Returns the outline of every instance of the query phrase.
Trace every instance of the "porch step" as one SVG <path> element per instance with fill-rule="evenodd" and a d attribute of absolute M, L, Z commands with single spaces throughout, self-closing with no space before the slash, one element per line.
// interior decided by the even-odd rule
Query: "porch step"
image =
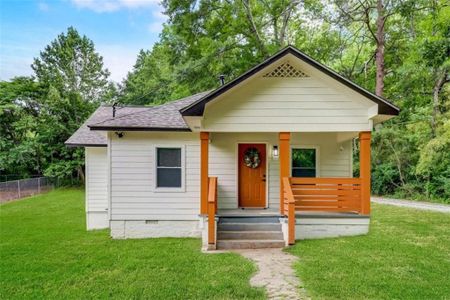
<path fill-rule="evenodd" d="M 217 231 L 280 231 L 281 233 L 281 224 L 279 223 L 229 223 L 227 222 L 223 223 L 219 221 L 218 227 Z"/>
<path fill-rule="evenodd" d="M 279 224 L 279 218 L 281 217 L 275 216 L 237 216 L 235 217 L 220 217 L 220 219 L 219 223 L 225 224 L 226 223 L 270 223 Z"/>
<path fill-rule="evenodd" d="M 281 248 L 285 246 L 285 242 L 282 240 L 245 240 L 241 239 L 239 240 L 218 240 L 217 243 L 217 249 L 251 249 L 272 248 Z"/>
<path fill-rule="evenodd" d="M 283 235 L 281 231 L 277 230 L 278 231 L 217 231 L 217 238 L 220 240 L 283 240 Z"/>
<path fill-rule="evenodd" d="M 270 248 L 277 248 L 284 247 L 285 243 L 281 229 L 280 221 L 278 216 L 221 216 L 219 220 L 217 228 L 217 249 L 247 249 Z"/>

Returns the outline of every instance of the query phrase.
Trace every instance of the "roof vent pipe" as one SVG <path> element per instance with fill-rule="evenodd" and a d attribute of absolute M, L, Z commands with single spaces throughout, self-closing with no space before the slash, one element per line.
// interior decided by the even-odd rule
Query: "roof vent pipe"
<path fill-rule="evenodd" d="M 224 76 L 223 74 L 219 76 L 219 77 L 222 87 L 225 83 L 225 74 Z"/>
<path fill-rule="evenodd" d="M 116 101 L 112 106 L 112 115 L 114 119 L 116 114 L 116 109 L 117 103 Z"/>

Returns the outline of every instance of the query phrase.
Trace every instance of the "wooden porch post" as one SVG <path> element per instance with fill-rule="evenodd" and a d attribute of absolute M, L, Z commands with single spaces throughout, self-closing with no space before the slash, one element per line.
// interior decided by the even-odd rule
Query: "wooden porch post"
<path fill-rule="evenodd" d="M 209 148 L 208 150 L 209 144 L 209 132 L 200 132 L 201 147 L 200 152 L 201 152 L 200 171 L 201 199 L 200 214 L 207 214 L 208 212 L 207 208 L 208 204 L 208 178 L 209 176 L 208 172 L 208 168 L 209 162 L 208 161 L 209 153 L 208 155 Z"/>
<path fill-rule="evenodd" d="M 370 215 L 370 203 L 371 181 L 371 145 L 370 147 L 371 139 L 371 132 L 359 132 L 360 150 L 360 167 L 361 189 L 361 214 L 366 215 Z"/>
<path fill-rule="evenodd" d="M 279 132 L 279 152 L 280 174 L 280 214 L 284 214 L 284 200 L 283 181 L 283 177 L 290 177 L 290 132 Z"/>

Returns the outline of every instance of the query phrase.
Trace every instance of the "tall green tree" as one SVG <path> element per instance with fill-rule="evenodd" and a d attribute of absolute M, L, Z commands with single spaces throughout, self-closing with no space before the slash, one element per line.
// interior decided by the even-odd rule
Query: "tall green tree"
<path fill-rule="evenodd" d="M 113 96 L 113 86 L 108 80 L 109 72 L 103 65 L 103 59 L 96 51 L 93 42 L 85 36 L 81 36 L 73 27 L 69 27 L 66 33 L 62 33 L 41 52 L 39 57 L 35 59 L 32 67 L 35 72 L 38 82 L 46 88 L 46 96 L 40 100 L 41 109 L 40 113 L 39 140 L 46 150 L 46 159 L 48 163 L 44 173 L 50 176 L 63 177 L 73 175 L 75 171 L 79 176 L 84 177 L 82 166 L 84 165 L 82 149 L 70 149 L 65 146 L 64 142 L 102 102 L 111 101 L 107 97 Z"/>
<path fill-rule="evenodd" d="M 104 101 L 105 96 L 109 93 L 111 85 L 108 81 L 109 71 L 103 67 L 103 59 L 95 50 L 93 41 L 85 36 L 81 36 L 74 27 L 69 27 L 66 33 L 62 33 L 40 52 L 40 56 L 34 59 L 32 66 L 38 81 L 42 84 L 47 87 L 51 86 L 57 89 L 62 96 L 68 96 L 72 94 L 76 94 L 81 96 L 83 101 L 90 102 L 95 102 Z"/>
<path fill-rule="evenodd" d="M 413 0 L 399 1 L 381 0 L 343 1 L 337 0 L 319 1 L 313 0 L 303 1 L 289 0 L 261 1 L 251 0 L 229 1 L 207 0 L 164 0 L 163 4 L 168 20 L 157 44 L 150 50 L 142 51 L 133 70 L 129 74 L 123 84 L 121 100 L 125 103 L 147 104 L 163 102 L 201 91 L 217 87 L 219 83 L 217 77 L 223 73 L 230 80 L 286 45 L 291 44 L 299 48 L 314 58 L 332 67 L 345 76 L 377 94 L 392 100 L 401 108 L 401 115 L 375 128 L 373 143 L 373 192 L 379 194 L 393 194 L 400 197 L 425 197 L 429 199 L 450 199 L 450 194 L 445 187 L 450 185 L 446 170 L 450 169 L 450 164 L 444 150 L 447 144 L 449 109 L 448 65 L 450 41 L 449 37 L 450 19 L 448 3 L 444 0 Z"/>
<path fill-rule="evenodd" d="M 325 41 L 335 36 L 319 20 L 312 26 L 305 17 L 314 18 L 316 12 L 322 9 L 320 2 L 315 0 L 306 2 L 281 0 L 271 1 L 256 1 L 252 0 L 228 1 L 207 0 L 201 1 L 167 0 L 162 2 L 169 20 L 160 36 L 160 41 L 150 50 L 141 52 L 134 67 L 123 84 L 121 102 L 139 104 L 162 102 L 214 88 L 219 85 L 218 77 L 222 74 L 230 80 L 288 44 L 296 44 L 309 54 L 319 54 L 320 60 L 336 50 L 332 46 L 322 51 L 317 51 L 317 45 L 327 45 Z M 314 43 L 306 43 L 316 30 L 322 33 L 314 35 Z"/>
<path fill-rule="evenodd" d="M 34 59 L 32 66 L 36 77 L 28 78 L 15 78 L 9 82 L 0 82 L 0 158 L 1 172 L 7 174 L 19 174 L 25 177 L 29 175 L 42 174 L 62 178 L 76 176 L 83 177 L 84 154 L 82 149 L 73 149 L 65 147 L 64 142 L 86 119 L 102 102 L 110 102 L 115 96 L 115 88 L 108 80 L 109 72 L 103 65 L 102 57 L 95 51 L 94 43 L 85 36 L 81 36 L 74 28 L 69 27 L 66 33 L 62 33 L 41 52 L 39 57 Z"/>
<path fill-rule="evenodd" d="M 35 81 L 33 77 L 17 77 L 8 82 L 0 82 L 0 173 L 16 176 L 27 176 L 42 173 L 42 164 L 44 163 L 42 157 L 42 147 L 39 146 L 36 137 L 36 133 L 38 125 L 38 117 L 40 113 L 39 99 L 41 99 L 45 92 L 41 85 Z"/>

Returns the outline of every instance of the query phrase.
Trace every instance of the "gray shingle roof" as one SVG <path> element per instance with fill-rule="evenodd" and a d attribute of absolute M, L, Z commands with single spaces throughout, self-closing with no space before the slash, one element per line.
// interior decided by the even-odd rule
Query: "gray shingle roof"
<path fill-rule="evenodd" d="M 67 146 L 106 146 L 107 142 L 103 132 L 98 130 L 150 130 L 191 131 L 178 111 L 191 104 L 210 92 L 207 91 L 158 106 L 138 107 L 128 106 L 117 108 L 115 118 L 112 117 L 112 106 L 100 106 L 88 119 L 65 143 Z"/>

